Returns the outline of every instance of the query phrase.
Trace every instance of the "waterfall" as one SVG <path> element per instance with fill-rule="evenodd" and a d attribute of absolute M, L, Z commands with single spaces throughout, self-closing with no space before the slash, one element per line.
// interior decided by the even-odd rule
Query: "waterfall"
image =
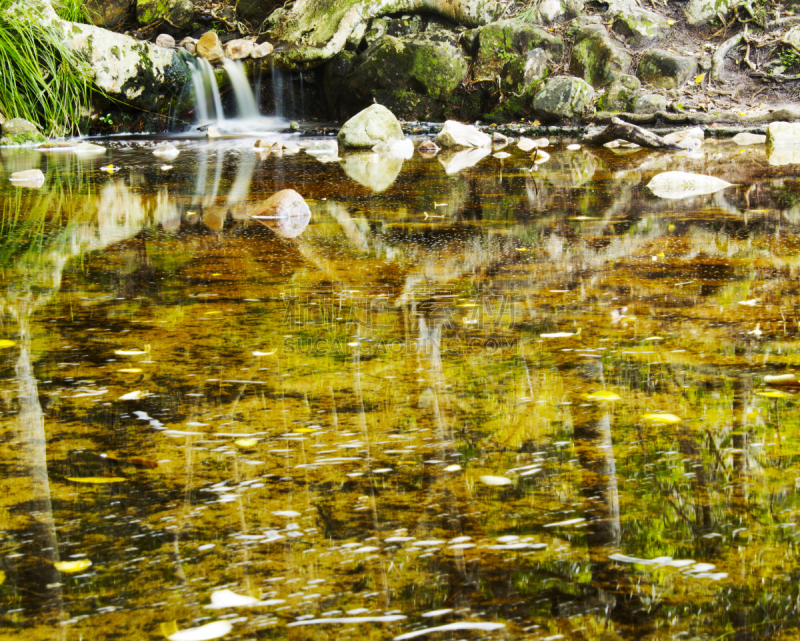
<path fill-rule="evenodd" d="M 258 119 L 260 115 L 253 91 L 245 74 L 243 65 L 239 61 L 235 61 L 225 58 L 223 61 L 223 66 L 229 77 L 235 96 L 238 117 L 242 119 Z"/>
<path fill-rule="evenodd" d="M 192 81 L 195 94 L 196 108 L 198 122 L 218 121 L 224 119 L 219 90 L 213 68 L 205 58 L 194 58 L 195 64 L 192 68 Z"/>
<path fill-rule="evenodd" d="M 286 124 L 278 113 L 276 118 L 268 118 L 261 115 L 254 93 L 241 62 L 223 58 L 223 67 L 228 77 L 232 89 L 234 106 L 232 110 L 226 99 L 229 114 L 227 118 L 223 110 L 222 100 L 213 67 L 207 60 L 198 57 L 192 59 L 191 79 L 195 101 L 196 122 L 200 125 L 212 125 L 222 132 L 248 132 L 271 131 L 284 128 Z"/>

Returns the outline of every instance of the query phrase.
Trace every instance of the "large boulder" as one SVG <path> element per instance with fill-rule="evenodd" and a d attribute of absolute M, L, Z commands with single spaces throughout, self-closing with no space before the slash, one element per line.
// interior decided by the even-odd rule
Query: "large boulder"
<path fill-rule="evenodd" d="M 562 39 L 540 28 L 509 20 L 491 23 L 483 27 L 478 34 L 478 50 L 472 76 L 475 82 L 488 81 L 495 82 L 509 58 L 524 55 L 536 48 L 542 49 L 554 59 L 560 58 L 563 54 L 564 44 Z"/>
<path fill-rule="evenodd" d="M 557 76 L 544 81 L 533 97 L 532 106 L 535 113 L 544 119 L 551 120 L 566 118 L 573 118 L 581 116 L 594 99 L 594 89 L 582 79 L 568 76 Z"/>
<path fill-rule="evenodd" d="M 583 79 L 594 87 L 604 87 L 612 83 L 616 77 L 628 71 L 632 61 L 632 57 L 608 35 L 604 28 L 599 29 L 594 25 L 589 25 L 578 30 L 572 52 L 570 64 L 570 72 L 574 75 Z"/>
<path fill-rule="evenodd" d="M 93 24 L 99 27 L 113 30 L 119 28 L 131 18 L 133 13 L 133 7 L 130 0 L 86 0 L 85 7 Z"/>
<path fill-rule="evenodd" d="M 388 142 L 405 139 L 399 122 L 392 112 L 382 105 L 374 104 L 355 115 L 343 125 L 338 135 L 338 140 L 341 145 L 348 148 L 371 148 L 381 142 Z"/>
<path fill-rule="evenodd" d="M 338 103 L 355 108 L 377 101 L 395 107 L 402 103 L 407 107 L 396 112 L 409 119 L 433 115 L 428 112 L 436 110 L 436 101 L 447 99 L 467 77 L 468 65 L 452 34 L 442 31 L 435 31 L 399 38 L 385 34 L 365 51 L 357 56 L 344 51 L 326 67 L 325 89 L 329 104 L 335 104 L 339 96 L 343 97 Z"/>
<path fill-rule="evenodd" d="M 664 40 L 671 28 L 669 21 L 658 13 L 640 8 L 631 8 L 630 10 L 617 14 L 612 25 L 612 30 L 630 46 L 639 48 L 652 46 Z"/>
<path fill-rule="evenodd" d="M 653 49 L 645 52 L 642 57 L 636 75 L 643 82 L 659 88 L 667 89 L 678 88 L 682 86 L 691 78 L 697 74 L 698 66 L 698 61 L 694 57 L 682 56 L 662 49 Z"/>
<path fill-rule="evenodd" d="M 194 23 L 194 7 L 191 0 L 136 0 L 136 16 L 140 25 L 150 25 L 158 21 L 163 21 L 166 26 L 170 25 L 180 31 L 191 30 Z"/>
<path fill-rule="evenodd" d="M 221 62 L 224 57 L 224 51 L 218 36 L 215 32 L 209 31 L 202 35 L 195 45 L 196 55 L 204 58 L 213 64 Z"/>
<path fill-rule="evenodd" d="M 470 125 L 466 125 L 452 120 L 448 120 L 444 124 L 442 129 L 436 137 L 436 142 L 444 148 L 471 147 L 491 147 L 492 141 L 491 136 Z"/>
<path fill-rule="evenodd" d="M 622 74 L 614 80 L 605 93 L 598 101 L 597 106 L 599 110 L 623 112 L 631 110 L 638 99 L 641 85 L 640 81 L 633 75 Z"/>

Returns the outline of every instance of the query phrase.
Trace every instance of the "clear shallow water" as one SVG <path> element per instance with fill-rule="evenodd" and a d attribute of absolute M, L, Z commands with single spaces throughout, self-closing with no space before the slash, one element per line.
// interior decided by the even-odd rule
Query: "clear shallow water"
<path fill-rule="evenodd" d="M 2 186 L 2 284 L 1 379 L 0 605 L 5 635 L 17 638 L 154 638 L 214 622 L 231 622 L 230 638 L 390 638 L 442 625 L 502 624 L 504 628 L 434 632 L 428 638 L 544 639 L 795 638 L 798 629 L 797 532 L 800 427 L 792 388 L 765 386 L 764 377 L 798 369 L 798 178 L 792 166 L 770 167 L 762 149 L 710 143 L 698 155 L 551 149 L 551 159 L 530 173 L 530 158 L 514 149 L 504 162 L 489 156 L 462 170 L 464 156 L 382 161 L 363 153 L 325 164 L 306 154 L 260 157 L 244 139 L 178 143 L 181 155 L 165 163 L 152 156 L 153 143 L 118 142 L 103 156 L 2 152 L 3 174 L 38 166 L 48 175 L 41 191 Z M 313 217 L 300 236 L 288 239 L 246 216 L 267 196 L 289 186 L 307 198 Z M 715 175 L 738 185 L 713 195 L 673 201 L 655 198 L 644 186 L 653 174 L 675 169 Z M 258 601 L 248 607 L 209 609 L 225 589 Z M 92 565 L 64 572 L 54 564 L 89 559 Z"/>

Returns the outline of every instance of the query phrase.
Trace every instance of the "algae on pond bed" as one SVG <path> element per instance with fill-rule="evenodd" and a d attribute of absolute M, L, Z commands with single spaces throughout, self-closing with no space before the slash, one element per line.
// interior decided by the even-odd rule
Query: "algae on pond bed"
<path fill-rule="evenodd" d="M 10 637 L 51 636 L 54 631 L 130 638 L 132 630 L 155 634 L 233 619 L 231 638 L 292 636 L 290 621 L 404 615 L 403 620 L 303 626 L 303 639 L 338 634 L 380 639 L 448 623 L 503 623 L 492 638 L 522 638 L 531 633 L 595 639 L 725 634 L 748 626 L 758 639 L 796 633 L 798 623 L 793 531 L 800 432 L 792 386 L 765 397 L 764 377 L 797 368 L 798 181 L 789 168 L 771 168 L 761 150 L 735 151 L 723 145 L 700 155 L 549 150 L 552 159 L 530 172 L 527 156 L 491 159 L 449 176 L 436 158 L 406 161 L 394 182 L 378 193 L 308 156 L 286 156 L 251 165 L 251 149 L 183 149 L 169 175 L 150 169 L 154 161 L 138 150 L 111 149 L 115 175 L 92 171 L 101 160 L 80 161 L 87 179 L 70 191 L 0 191 L 3 206 L 24 213 L 38 202 L 52 231 L 40 237 L 41 262 L 34 252 L 7 252 L 0 278 L 4 307 L 3 392 L 0 450 L 9 470 L 2 480 L 3 608 Z M 285 186 L 297 189 L 309 201 L 313 218 L 301 235 L 289 240 L 245 219 L 247 209 Z M 643 187 L 654 173 L 679 168 L 741 185 L 714 195 L 671 201 L 656 199 Z M 224 588 L 261 604 L 221 611 L 204 608 Z M 92 561 L 80 574 L 58 573 L 55 562 Z M 57 216 L 73 209 L 82 215 L 60 231 Z M 509 478 L 510 485 L 485 485 L 480 477 Z M 104 485 L 71 479 L 116 479 Z"/>

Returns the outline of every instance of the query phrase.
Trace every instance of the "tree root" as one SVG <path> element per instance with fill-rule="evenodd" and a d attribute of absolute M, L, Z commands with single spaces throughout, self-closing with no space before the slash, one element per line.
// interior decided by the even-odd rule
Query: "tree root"
<path fill-rule="evenodd" d="M 584 117 L 584 122 L 595 124 L 609 123 L 615 118 L 621 118 L 639 124 L 653 124 L 659 122 L 670 124 L 703 124 L 710 125 L 720 123 L 732 124 L 742 126 L 749 126 L 780 121 L 800 121 L 800 107 L 790 106 L 759 113 L 749 114 L 733 111 L 726 111 L 706 113 L 672 113 L 661 111 L 650 114 L 624 113 L 601 112 Z"/>
<path fill-rule="evenodd" d="M 586 145 L 601 145 L 614 140 L 621 139 L 637 144 L 642 147 L 653 149 L 674 150 L 681 150 L 678 146 L 665 142 L 663 138 L 652 132 L 635 125 L 623 121 L 617 117 L 613 117 L 609 125 L 599 133 L 585 137 L 582 142 Z"/>
<path fill-rule="evenodd" d="M 711 79 L 718 82 L 722 81 L 722 76 L 725 58 L 730 51 L 745 39 L 745 33 L 741 32 L 722 43 L 712 57 L 712 68 L 710 74 Z"/>

